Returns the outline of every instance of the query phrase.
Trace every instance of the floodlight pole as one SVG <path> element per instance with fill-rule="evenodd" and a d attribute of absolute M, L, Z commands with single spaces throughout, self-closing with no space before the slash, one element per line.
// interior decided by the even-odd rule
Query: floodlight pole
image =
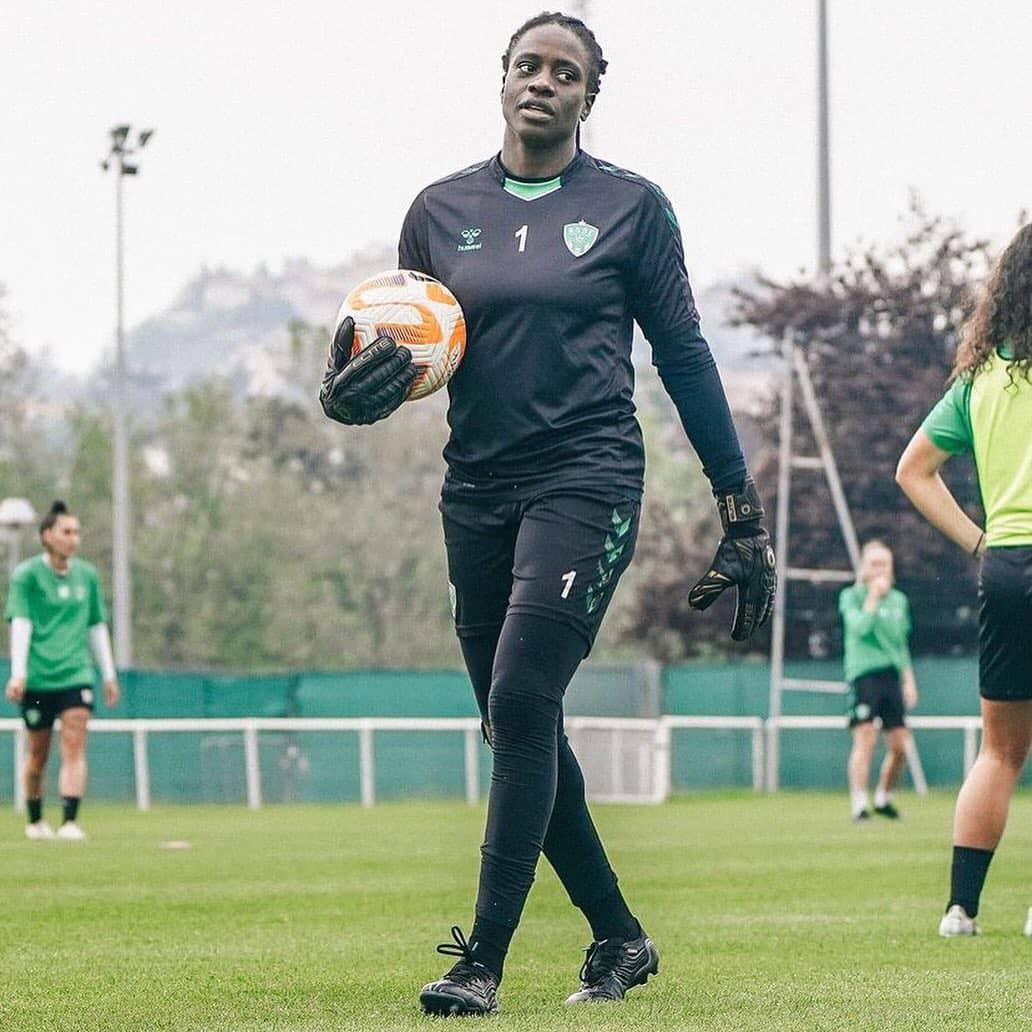
<path fill-rule="evenodd" d="M 102 164 L 103 171 L 114 170 L 116 199 L 116 335 L 113 419 L 112 530 L 112 591 L 114 626 L 114 656 L 117 667 L 125 670 L 133 664 L 132 628 L 130 465 L 128 430 L 128 390 L 124 324 L 124 230 L 122 181 L 124 176 L 138 174 L 138 162 L 126 160 L 149 142 L 153 129 L 139 132 L 135 146 L 129 143 L 131 125 L 118 125 L 111 130 L 111 147 L 108 157 Z"/>
<path fill-rule="evenodd" d="M 818 167 L 817 171 L 818 185 L 818 229 L 817 270 L 819 282 L 825 283 L 830 273 L 831 259 L 830 169 L 828 74 L 827 0 L 818 0 L 818 134 L 817 147 Z"/>
<path fill-rule="evenodd" d="M 832 683 L 785 678 L 785 666 L 788 582 L 798 580 L 814 583 L 852 580 L 852 571 L 795 569 L 789 563 L 791 469 L 796 468 L 823 471 L 853 568 L 859 567 L 859 553 L 855 531 L 807 365 L 805 354 L 789 333 L 782 342 L 783 374 L 780 396 L 779 454 L 776 527 L 778 588 L 773 609 L 770 663 L 770 698 L 768 710 L 765 781 L 768 791 L 778 791 L 780 764 L 780 727 L 783 690 L 838 691 Z M 829 132 L 827 0 L 817 0 L 817 256 L 816 281 L 818 288 L 827 288 L 831 273 L 830 152 Z M 797 378 L 803 404 L 819 454 L 815 456 L 795 455 L 793 437 L 793 411 Z"/>
<path fill-rule="evenodd" d="M 130 515 L 130 485 L 125 347 L 124 340 L 124 256 L 122 171 L 120 167 L 115 175 L 116 193 L 116 284 L 117 306 L 115 368 L 115 401 L 113 412 L 112 544 L 114 639 L 114 653 L 118 667 L 124 669 L 132 666 L 131 599 L 131 573 L 129 560 L 131 544 Z"/>

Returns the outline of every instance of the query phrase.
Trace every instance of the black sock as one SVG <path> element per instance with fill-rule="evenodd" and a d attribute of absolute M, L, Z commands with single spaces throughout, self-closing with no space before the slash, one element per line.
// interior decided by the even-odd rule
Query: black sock
<path fill-rule="evenodd" d="M 42 819 L 42 798 L 27 799 L 28 823 L 36 823 Z"/>
<path fill-rule="evenodd" d="M 65 822 L 73 822 L 76 820 L 81 797 L 63 796 L 63 818 Z"/>
<path fill-rule="evenodd" d="M 515 930 L 487 919 L 476 917 L 469 940 L 474 959 L 492 971 L 500 981 L 503 975 L 504 963 L 511 939 Z"/>
<path fill-rule="evenodd" d="M 955 904 L 962 906 L 968 916 L 974 918 L 978 912 L 980 895 L 995 851 L 954 845 L 952 862 L 950 899 L 946 909 Z"/>
<path fill-rule="evenodd" d="M 609 895 L 589 904 L 584 904 L 581 908 L 591 927 L 593 937 L 597 942 L 611 938 L 625 941 L 639 937 L 642 933 L 640 924 L 630 911 L 618 887 Z"/>

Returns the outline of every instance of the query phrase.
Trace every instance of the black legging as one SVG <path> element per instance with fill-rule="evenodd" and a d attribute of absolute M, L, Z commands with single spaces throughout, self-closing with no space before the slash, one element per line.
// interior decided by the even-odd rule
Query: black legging
<path fill-rule="evenodd" d="M 563 693 L 587 650 L 583 636 L 568 625 L 539 616 L 510 612 L 496 634 L 461 638 L 461 646 L 481 714 L 490 727 L 493 752 L 493 767 L 476 911 L 477 916 L 514 930 L 518 923 L 534 877 L 538 856 L 543 850 L 574 904 L 581 909 L 614 893 L 617 882 L 587 807 L 583 775 L 562 726 Z"/>

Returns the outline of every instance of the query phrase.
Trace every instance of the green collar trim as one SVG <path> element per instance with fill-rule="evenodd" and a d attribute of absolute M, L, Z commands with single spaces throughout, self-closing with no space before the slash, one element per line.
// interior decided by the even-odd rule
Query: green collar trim
<path fill-rule="evenodd" d="M 530 182 L 506 177 L 503 187 L 505 191 L 525 201 L 532 201 L 543 197 L 560 189 L 562 185 L 561 175 L 546 181 L 538 181 Z"/>

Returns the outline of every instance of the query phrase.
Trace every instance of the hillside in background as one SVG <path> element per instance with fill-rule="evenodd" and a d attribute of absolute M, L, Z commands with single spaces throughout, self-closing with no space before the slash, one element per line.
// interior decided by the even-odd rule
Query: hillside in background
<path fill-rule="evenodd" d="M 368 248 L 335 267 L 318 267 L 304 259 L 289 259 L 277 274 L 262 266 L 248 273 L 223 267 L 203 269 L 181 289 L 173 304 L 131 329 L 127 340 L 134 406 L 153 406 L 162 395 L 213 376 L 226 378 L 239 394 L 301 399 L 298 385 L 290 379 L 290 325 L 296 319 L 317 327 L 331 325 L 344 294 L 357 281 L 396 263 L 394 248 L 385 245 Z M 757 343 L 750 330 L 727 326 L 724 320 L 731 294 L 731 284 L 721 283 L 699 292 L 704 329 L 720 367 L 734 408 L 749 412 L 770 383 L 770 361 L 753 358 Z M 96 399 L 108 392 L 110 366 L 101 368 L 87 385 L 87 393 Z M 639 342 L 635 357 L 638 365 L 649 364 L 648 350 Z"/>
<path fill-rule="evenodd" d="M 292 397 L 299 389 L 287 376 L 290 356 L 290 323 L 299 320 L 318 327 L 331 324 L 347 288 L 364 277 L 393 265 L 396 260 L 392 247 L 368 248 L 340 265 L 319 269 L 304 259 L 287 260 L 278 274 L 260 266 L 249 274 L 225 268 L 205 268 L 181 290 L 171 306 L 130 330 L 127 343 L 135 404 L 214 376 L 226 378 L 240 394 Z M 101 385 L 107 382 L 111 369 L 100 370 Z"/>

